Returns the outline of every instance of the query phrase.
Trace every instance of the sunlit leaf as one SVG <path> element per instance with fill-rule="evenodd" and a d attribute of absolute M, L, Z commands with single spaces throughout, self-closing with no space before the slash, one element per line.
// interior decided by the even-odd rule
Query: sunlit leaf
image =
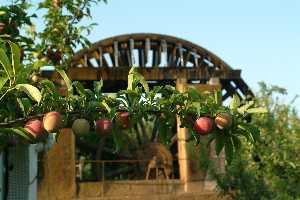
<path fill-rule="evenodd" d="M 138 72 L 136 67 L 132 67 L 129 72 L 128 79 L 128 90 L 133 90 L 134 88 L 133 89 L 135 82 L 136 81 L 141 84 L 146 92 L 150 91 L 149 90 L 149 87 L 147 82 L 142 75 Z"/>
<path fill-rule="evenodd" d="M 47 62 L 43 61 L 44 60 L 40 60 L 36 61 L 33 65 L 33 69 L 35 70 L 38 70 L 42 67 L 47 65 Z"/>
<path fill-rule="evenodd" d="M 61 75 L 65 82 L 68 90 L 69 95 L 70 94 L 72 94 L 73 90 L 72 86 L 72 82 L 71 81 L 64 70 L 60 69 L 56 69 L 57 72 Z"/>
<path fill-rule="evenodd" d="M 250 107 L 254 105 L 254 101 L 250 101 L 248 102 L 244 105 L 240 107 L 237 109 L 239 113 L 244 114 Z"/>
<path fill-rule="evenodd" d="M 267 108 L 263 107 L 258 107 L 260 108 L 251 108 L 246 111 L 248 113 L 262 113 L 260 114 L 264 113 L 268 113 L 268 112 Z"/>
<path fill-rule="evenodd" d="M 5 73 L 4 75 L 0 77 L 0 91 L 1 91 L 3 87 L 6 83 L 8 81 L 8 77 Z"/>
<path fill-rule="evenodd" d="M 12 80 L 13 78 L 13 74 L 10 61 L 9 60 L 4 50 L 2 49 L 0 49 L 0 63 L 4 69 L 9 79 Z"/>
<path fill-rule="evenodd" d="M 42 96 L 40 91 L 35 86 L 28 84 L 17 84 L 16 87 L 17 90 L 25 92 L 31 99 L 39 103 L 41 100 Z"/>
<path fill-rule="evenodd" d="M 238 96 L 237 95 L 233 95 L 232 99 L 230 103 L 230 107 L 229 105 L 230 109 L 237 109 L 240 105 L 240 100 Z"/>
<path fill-rule="evenodd" d="M 100 95 L 102 90 L 103 84 L 103 80 L 101 79 L 100 81 L 96 82 L 95 90 L 96 94 Z"/>
<path fill-rule="evenodd" d="M 111 111 L 111 109 L 106 102 L 102 101 L 101 104 L 107 111 L 109 114 Z"/>
<path fill-rule="evenodd" d="M 9 41 L 8 43 L 9 43 L 11 49 L 11 53 L 12 67 L 14 75 L 15 77 L 18 74 L 20 66 L 20 49 L 17 44 L 14 43 Z"/>

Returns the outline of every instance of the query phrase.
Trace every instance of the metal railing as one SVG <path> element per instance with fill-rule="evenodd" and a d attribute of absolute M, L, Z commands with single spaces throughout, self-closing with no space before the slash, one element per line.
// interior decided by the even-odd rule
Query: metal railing
<path fill-rule="evenodd" d="M 137 180 L 160 179 L 171 179 L 178 178 L 179 169 L 178 168 L 178 160 L 173 160 L 172 164 L 168 163 L 164 164 L 159 161 L 156 162 L 152 159 L 145 159 L 141 160 L 75 160 L 76 168 L 76 176 L 78 181 L 93 181 L 93 179 L 86 178 L 86 173 L 94 173 L 93 175 L 99 177 L 95 177 L 94 181 L 101 181 L 124 180 Z"/>

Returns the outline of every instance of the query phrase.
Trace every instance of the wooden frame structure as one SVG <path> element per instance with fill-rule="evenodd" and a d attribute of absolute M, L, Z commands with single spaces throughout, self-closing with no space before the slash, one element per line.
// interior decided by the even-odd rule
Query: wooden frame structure
<path fill-rule="evenodd" d="M 150 86 L 165 84 L 170 84 L 175 86 L 176 80 L 179 76 L 187 79 L 188 83 L 207 83 L 210 78 L 214 77 L 218 77 L 222 86 L 222 98 L 224 100 L 236 93 L 242 100 L 248 95 L 254 96 L 247 84 L 241 79 L 241 70 L 235 70 L 213 53 L 195 44 L 185 40 L 167 35 L 142 33 L 140 34 L 131 34 L 116 36 L 96 42 L 87 49 L 83 49 L 76 53 L 73 58 L 68 73 L 69 77 L 73 80 L 84 81 L 89 82 L 102 79 L 105 82 L 104 87 L 104 92 L 113 92 L 126 87 L 127 75 L 130 67 L 135 66 L 140 67 L 140 72 L 149 82 Z M 60 76 L 52 71 L 43 71 L 43 76 L 55 79 Z"/>

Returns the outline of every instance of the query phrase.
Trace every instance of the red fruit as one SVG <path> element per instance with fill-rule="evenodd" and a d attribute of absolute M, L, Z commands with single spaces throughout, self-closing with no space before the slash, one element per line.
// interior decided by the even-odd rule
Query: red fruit
<path fill-rule="evenodd" d="M 215 121 L 216 126 L 220 129 L 222 129 L 229 128 L 232 124 L 232 116 L 228 113 L 227 113 L 223 112 L 225 113 L 220 113 L 216 116 Z"/>
<path fill-rule="evenodd" d="M 51 111 L 53 112 L 48 112 L 48 113 L 44 115 L 43 120 L 43 124 L 44 128 L 48 133 L 53 132 L 57 130 L 61 127 L 62 121 L 61 116 L 59 112 Z"/>
<path fill-rule="evenodd" d="M 213 127 L 213 120 L 211 118 L 207 117 L 201 117 L 197 119 L 194 124 L 194 130 L 198 133 L 202 135 L 205 135 L 211 132 Z"/>
<path fill-rule="evenodd" d="M 36 119 L 32 120 L 31 120 L 26 123 L 24 129 L 25 127 L 25 130 L 31 134 L 35 139 L 40 140 L 41 140 L 45 138 L 45 130 L 41 121 Z"/>
<path fill-rule="evenodd" d="M 108 119 L 100 119 L 96 121 L 96 125 L 95 130 L 98 134 L 105 134 L 103 135 L 111 133 L 112 129 L 112 121 Z"/>
<path fill-rule="evenodd" d="M 54 61 L 59 62 L 61 59 L 61 55 L 60 51 L 57 50 L 54 54 L 53 57 Z"/>
<path fill-rule="evenodd" d="M 129 127 L 130 125 L 130 113 L 128 112 L 119 112 L 117 113 L 116 122 L 119 127 L 120 125 L 120 127 L 125 129 Z"/>

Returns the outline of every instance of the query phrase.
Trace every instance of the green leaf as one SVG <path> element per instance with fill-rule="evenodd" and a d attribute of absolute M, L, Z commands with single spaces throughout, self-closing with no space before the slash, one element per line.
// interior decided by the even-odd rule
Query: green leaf
<path fill-rule="evenodd" d="M 248 113 L 268 113 L 268 112 L 267 108 L 263 107 L 258 107 L 260 108 L 251 108 L 246 111 Z"/>
<path fill-rule="evenodd" d="M 72 82 L 71 81 L 64 70 L 60 69 L 56 69 L 57 72 L 61 75 L 65 82 L 68 90 L 69 95 L 70 94 L 72 94 L 73 90 L 72 86 Z"/>
<path fill-rule="evenodd" d="M 103 80 L 101 79 L 100 81 L 96 82 L 95 91 L 97 95 L 100 95 L 102 90 L 103 84 Z"/>
<path fill-rule="evenodd" d="M 128 85 L 127 90 L 133 90 L 134 77 L 133 74 L 129 74 L 128 77 Z"/>
<path fill-rule="evenodd" d="M 83 84 L 77 81 L 76 81 L 72 83 L 75 87 L 80 96 L 81 96 L 85 97 L 87 93 L 86 92 L 84 86 L 82 85 Z"/>
<path fill-rule="evenodd" d="M 245 136 L 248 141 L 252 143 L 256 142 L 255 141 L 255 139 L 251 131 L 251 130 L 247 124 L 239 124 L 238 127 L 241 131 L 242 132 L 238 132 Z"/>
<path fill-rule="evenodd" d="M 146 92 L 149 92 L 149 87 L 147 82 L 141 74 L 137 71 L 139 69 L 136 67 L 132 67 L 130 71 L 129 70 L 128 81 L 128 90 L 132 90 L 136 88 L 134 88 L 135 82 L 136 82 L 140 83 L 143 87 Z"/>
<path fill-rule="evenodd" d="M 251 141 L 253 137 L 253 141 L 260 141 L 261 137 L 260 139 L 260 130 L 255 126 L 251 124 L 243 123 L 238 126 L 243 127 L 241 128 L 249 134 L 247 135 L 250 135 L 251 139 Z"/>
<path fill-rule="evenodd" d="M 217 134 L 219 133 L 216 134 L 215 147 L 216 155 L 219 155 L 223 148 L 225 144 L 225 139 L 226 135 L 225 137 L 222 133 Z"/>
<path fill-rule="evenodd" d="M 13 77 L 13 73 L 12 70 L 11 65 L 7 56 L 4 50 L 2 49 L 0 49 L 0 63 L 4 69 L 9 79 L 12 81 Z"/>
<path fill-rule="evenodd" d="M 41 85 L 49 90 L 53 93 L 56 93 L 57 91 L 55 85 L 52 81 L 48 80 L 43 80 L 39 83 L 41 83 Z"/>
<path fill-rule="evenodd" d="M 254 105 L 254 101 L 250 101 L 248 102 L 244 105 L 240 107 L 237 109 L 240 114 L 244 114 L 250 107 Z"/>
<path fill-rule="evenodd" d="M 118 152 L 122 146 L 122 141 L 119 134 L 118 135 L 119 131 L 120 130 L 117 130 L 116 126 L 113 126 L 112 135 L 116 150 L 115 148 L 115 151 Z"/>
<path fill-rule="evenodd" d="M 8 134 L 17 135 L 32 143 L 36 142 L 35 141 L 35 138 L 23 128 L 19 127 L 20 128 L 0 128 L 0 133 Z"/>
<path fill-rule="evenodd" d="M 222 93 L 219 91 L 214 91 L 214 98 L 215 102 L 217 105 L 221 105 L 222 103 Z"/>
<path fill-rule="evenodd" d="M 14 75 L 14 77 L 18 74 L 20 67 L 20 49 L 17 44 L 14 43 L 9 41 L 8 43 L 9 43 L 11 49 L 11 53 L 12 67 Z"/>
<path fill-rule="evenodd" d="M 208 137 L 208 141 L 207 144 L 210 145 L 210 143 L 216 139 L 216 135 L 218 134 L 215 133 L 211 133 L 213 134 L 210 134 L 206 137 Z"/>
<path fill-rule="evenodd" d="M 8 79 L 7 75 L 5 73 L 2 78 L 2 75 L 0 78 L 0 91 L 1 91 L 3 87 L 6 83 Z"/>
<path fill-rule="evenodd" d="M 23 113 L 24 116 L 25 114 L 25 109 L 23 103 L 20 98 L 17 98 L 17 102 L 19 106 Z"/>
<path fill-rule="evenodd" d="M 85 92 L 87 96 L 91 97 L 95 97 L 95 95 L 93 91 L 89 89 L 85 89 Z"/>
<path fill-rule="evenodd" d="M 27 140 L 31 142 L 34 142 L 35 140 L 35 138 L 23 128 L 19 127 L 21 128 L 12 128 L 13 131 L 20 136 Z"/>
<path fill-rule="evenodd" d="M 241 146 L 242 145 L 240 140 L 237 136 L 233 135 L 231 136 L 233 144 L 235 149 L 239 149 Z"/>
<path fill-rule="evenodd" d="M 234 94 L 232 99 L 230 103 L 230 107 L 229 105 L 230 109 L 234 109 L 234 110 L 238 108 L 240 105 L 240 100 L 238 96 Z"/>
<path fill-rule="evenodd" d="M 28 84 L 17 84 L 15 88 L 18 90 L 25 92 L 31 99 L 39 103 L 41 100 L 42 96 L 40 92 L 35 86 Z"/>
<path fill-rule="evenodd" d="M 42 67 L 47 65 L 47 62 L 43 61 L 44 60 L 40 60 L 36 61 L 33 65 L 33 69 L 35 70 L 38 70 Z"/>
<path fill-rule="evenodd" d="M 187 92 L 189 97 L 194 100 L 199 100 L 200 96 L 199 91 L 197 89 L 193 88 L 188 88 L 188 91 Z"/>
<path fill-rule="evenodd" d="M 229 165 L 231 163 L 233 156 L 234 152 L 234 148 L 233 144 L 232 139 L 231 137 L 227 138 L 226 137 L 225 146 L 225 158 Z"/>
<path fill-rule="evenodd" d="M 297 167 L 293 162 L 288 162 L 289 165 L 294 169 L 298 168 Z"/>
<path fill-rule="evenodd" d="M 109 114 L 111 111 L 111 109 L 106 102 L 102 101 L 101 104 L 107 111 Z"/>
<path fill-rule="evenodd" d="M 17 98 L 17 102 L 19 106 L 22 111 L 24 116 L 26 117 L 28 112 L 32 107 L 32 106 L 29 99 L 27 98 Z"/>

